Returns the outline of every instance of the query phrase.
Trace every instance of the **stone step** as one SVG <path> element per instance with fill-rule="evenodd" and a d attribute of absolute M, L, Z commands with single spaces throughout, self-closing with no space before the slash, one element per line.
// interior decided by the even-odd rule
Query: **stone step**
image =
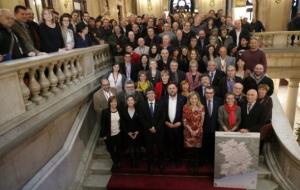
<path fill-rule="evenodd" d="M 98 159 L 102 158 L 109 159 L 110 157 L 110 156 L 104 145 L 102 145 L 95 148 L 93 157 L 94 159 Z"/>
<path fill-rule="evenodd" d="M 271 179 L 272 175 L 272 174 L 264 165 L 260 165 L 258 169 L 258 178 L 261 179 Z"/>
<path fill-rule="evenodd" d="M 257 184 L 257 189 L 255 190 L 278 190 L 279 188 L 278 184 L 270 180 L 266 179 L 258 179 Z"/>
<path fill-rule="evenodd" d="M 96 160 L 92 160 L 90 167 L 91 168 L 89 168 L 92 174 L 109 174 L 111 173 L 112 161 L 111 159 L 94 159 Z"/>
<path fill-rule="evenodd" d="M 112 175 L 88 175 L 85 179 L 84 183 L 83 184 L 83 190 L 106 190 L 106 187 L 108 183 L 111 176 Z"/>

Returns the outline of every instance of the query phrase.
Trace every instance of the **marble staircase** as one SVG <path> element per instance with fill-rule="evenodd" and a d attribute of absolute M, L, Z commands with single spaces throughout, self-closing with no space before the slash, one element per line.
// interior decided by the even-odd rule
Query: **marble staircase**
<path fill-rule="evenodd" d="M 111 176 L 111 171 L 110 171 L 112 164 L 109 154 L 106 150 L 103 142 L 99 140 L 98 145 L 95 149 L 93 154 L 93 158 L 90 163 L 89 166 L 86 176 L 83 183 L 82 189 L 85 190 L 106 190 L 106 187 L 109 180 Z M 280 190 L 278 184 L 272 180 L 272 174 L 267 168 L 263 162 L 262 161 L 259 165 L 259 169 L 258 180 L 257 190 Z"/>

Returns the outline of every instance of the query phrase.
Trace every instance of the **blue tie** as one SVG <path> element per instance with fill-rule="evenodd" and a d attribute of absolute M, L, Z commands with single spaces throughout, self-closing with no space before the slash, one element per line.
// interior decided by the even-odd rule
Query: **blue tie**
<path fill-rule="evenodd" d="M 154 109 L 152 101 L 150 104 L 150 112 L 152 118 L 154 115 Z"/>

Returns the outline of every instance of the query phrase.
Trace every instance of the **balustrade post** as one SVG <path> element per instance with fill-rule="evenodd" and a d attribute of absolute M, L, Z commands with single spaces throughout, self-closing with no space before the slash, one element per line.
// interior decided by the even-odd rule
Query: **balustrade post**
<path fill-rule="evenodd" d="M 71 72 L 71 78 L 73 83 L 77 84 L 79 81 L 77 77 L 78 77 L 78 72 L 75 66 L 75 64 L 76 58 L 72 59 L 70 64 Z"/>
<path fill-rule="evenodd" d="M 65 78 L 66 78 L 64 74 L 61 69 L 62 64 L 63 63 L 59 61 L 57 65 L 56 64 L 57 73 L 58 83 L 59 83 L 58 87 L 63 90 L 66 86 L 64 83 L 65 82 Z"/>
<path fill-rule="evenodd" d="M 24 82 L 24 76 L 27 71 L 25 70 L 20 70 L 18 73 L 20 84 L 21 89 L 24 102 L 26 109 L 27 110 L 29 110 L 33 108 L 34 106 L 34 104 L 29 100 L 30 96 L 30 91 L 26 84 Z"/>
<path fill-rule="evenodd" d="M 59 89 L 57 88 L 58 80 L 58 79 L 54 72 L 54 68 L 55 64 L 56 63 L 52 62 L 49 65 L 48 70 L 49 68 L 49 78 L 51 90 L 52 93 L 56 95 L 57 93 L 58 95 Z"/>
<path fill-rule="evenodd" d="M 72 81 L 71 80 L 72 74 L 70 70 L 69 71 L 69 67 L 68 62 L 70 61 L 66 60 L 64 62 L 64 74 L 66 78 L 66 83 L 68 86 L 72 85 Z"/>
<path fill-rule="evenodd" d="M 300 79 L 290 79 L 288 86 L 288 91 L 287 102 L 286 113 L 293 129 L 294 126 L 294 123 L 296 110 L 297 104 L 297 98 L 298 94 L 299 84 Z"/>
<path fill-rule="evenodd" d="M 76 67 L 78 71 L 78 76 L 79 80 L 83 80 L 83 69 L 81 65 L 80 58 L 80 56 L 78 56 L 75 63 L 76 63 Z"/>
<path fill-rule="evenodd" d="M 49 91 L 50 85 L 50 81 L 46 78 L 45 73 L 45 66 L 43 65 L 42 64 L 39 68 L 39 77 L 40 77 L 39 81 L 42 93 L 40 94 L 44 97 L 48 99 L 49 98 L 54 95 Z"/>
<path fill-rule="evenodd" d="M 29 81 L 29 88 L 31 92 L 32 96 L 31 100 L 35 103 L 39 105 L 45 102 L 45 99 L 42 97 L 40 95 L 41 86 L 40 85 L 37 81 L 35 77 L 36 73 L 37 67 L 32 67 L 34 68 L 30 68 L 29 73 L 30 76 Z"/>

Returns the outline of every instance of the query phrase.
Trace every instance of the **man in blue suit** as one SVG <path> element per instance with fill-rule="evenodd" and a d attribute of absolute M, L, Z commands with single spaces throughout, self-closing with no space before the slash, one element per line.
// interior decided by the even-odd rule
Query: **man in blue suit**
<path fill-rule="evenodd" d="M 213 164 L 214 158 L 214 150 L 215 136 L 215 132 L 218 128 L 218 109 L 221 104 L 221 99 L 215 96 L 214 88 L 212 87 L 207 87 L 205 90 L 205 100 L 204 104 L 205 110 L 205 116 L 203 128 L 203 149 L 202 154 L 204 158 L 204 161 L 208 163 Z"/>

